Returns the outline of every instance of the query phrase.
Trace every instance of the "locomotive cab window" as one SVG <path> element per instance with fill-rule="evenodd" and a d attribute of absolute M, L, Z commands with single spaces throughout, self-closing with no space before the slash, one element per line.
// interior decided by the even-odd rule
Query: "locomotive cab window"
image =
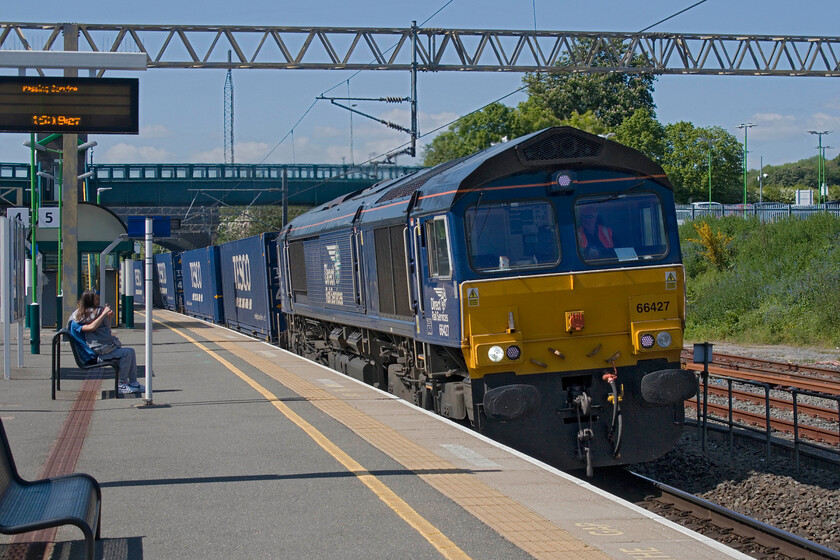
<path fill-rule="evenodd" d="M 521 201 L 498 204 L 486 203 L 469 208 L 466 212 L 465 219 L 466 233 L 471 265 L 475 270 L 490 272 L 504 270 L 555 266 L 560 261 L 560 249 L 557 234 L 557 226 L 552 205 L 544 201 Z"/>
<path fill-rule="evenodd" d="M 439 216 L 425 222 L 427 250 L 429 267 L 429 276 L 432 278 L 451 278 L 450 254 L 449 249 L 448 229 L 447 222 L 444 216 Z"/>
<path fill-rule="evenodd" d="M 578 250 L 583 260 L 588 263 L 630 262 L 661 259 L 668 254 L 668 242 L 665 230 L 662 208 L 659 198 L 654 193 L 632 193 L 632 194 L 586 197 L 579 198 L 575 204 L 575 215 Z"/>

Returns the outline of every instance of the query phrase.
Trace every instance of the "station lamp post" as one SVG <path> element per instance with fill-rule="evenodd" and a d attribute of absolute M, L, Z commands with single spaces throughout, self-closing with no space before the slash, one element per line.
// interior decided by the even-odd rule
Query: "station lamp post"
<path fill-rule="evenodd" d="M 96 193 L 96 199 L 97 205 L 101 205 L 100 196 L 101 198 L 101 192 L 111 190 L 113 189 L 110 187 L 98 187 Z"/>
<path fill-rule="evenodd" d="M 748 136 L 747 133 L 749 128 L 757 125 L 751 123 L 741 123 L 735 128 L 744 129 L 744 147 L 743 170 L 743 180 L 744 184 L 743 193 L 743 198 L 744 210 L 746 210 L 747 198 L 747 153 L 748 155 L 747 140 Z"/>
<path fill-rule="evenodd" d="M 699 137 L 698 139 L 699 141 L 707 143 L 708 147 L 708 186 L 709 202 L 712 203 L 712 160 L 711 156 L 712 152 L 712 145 L 713 139 L 705 137 Z"/>
<path fill-rule="evenodd" d="M 829 134 L 833 131 L 824 131 L 808 130 L 807 133 L 818 136 L 819 143 L 818 150 L 818 203 L 822 203 L 823 185 L 825 181 L 825 176 L 823 152 L 822 144 L 821 140 L 823 135 Z"/>

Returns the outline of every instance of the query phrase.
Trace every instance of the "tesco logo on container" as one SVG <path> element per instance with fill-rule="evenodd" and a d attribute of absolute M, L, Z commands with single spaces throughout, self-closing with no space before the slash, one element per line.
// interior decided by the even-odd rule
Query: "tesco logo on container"
<path fill-rule="evenodd" d="M 248 254 L 246 254 L 232 256 L 235 290 L 239 291 L 251 292 L 251 275 L 250 260 Z M 236 297 L 235 306 L 239 308 L 248 310 L 252 309 L 252 299 L 244 297 Z"/>

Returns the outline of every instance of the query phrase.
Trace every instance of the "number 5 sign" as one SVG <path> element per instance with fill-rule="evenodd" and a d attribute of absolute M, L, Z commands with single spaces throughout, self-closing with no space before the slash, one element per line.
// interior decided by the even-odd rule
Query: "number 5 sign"
<path fill-rule="evenodd" d="M 14 208 L 8 208 L 6 214 L 7 217 L 11 220 L 13 220 L 27 228 L 30 226 L 30 212 L 28 208 L 20 207 L 16 207 Z"/>
<path fill-rule="evenodd" d="M 59 211 L 57 207 L 43 207 L 38 209 L 38 228 L 60 228 Z"/>

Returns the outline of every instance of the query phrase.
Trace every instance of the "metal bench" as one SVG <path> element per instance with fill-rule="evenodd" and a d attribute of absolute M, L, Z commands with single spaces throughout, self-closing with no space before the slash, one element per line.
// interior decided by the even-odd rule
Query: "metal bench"
<path fill-rule="evenodd" d="M 101 490 L 97 481 L 88 474 L 71 474 L 33 481 L 25 481 L 18 474 L 4 427 L 0 419 L 0 496 L 0 533 L 12 535 L 71 524 L 80 528 L 85 536 L 86 559 L 94 560 L 95 540 L 100 539 L 101 512 Z"/>
<path fill-rule="evenodd" d="M 121 398 L 122 396 L 119 391 L 119 359 L 103 360 L 87 363 L 83 361 L 78 347 L 78 343 L 72 336 L 67 328 L 63 328 L 57 331 L 52 340 L 52 369 L 51 373 L 52 387 L 52 400 L 56 399 L 56 390 L 61 390 L 60 383 L 61 378 L 60 351 L 60 343 L 62 336 L 68 341 L 77 367 L 83 370 L 106 367 L 112 368 L 114 372 L 114 389 L 116 398 Z"/>

